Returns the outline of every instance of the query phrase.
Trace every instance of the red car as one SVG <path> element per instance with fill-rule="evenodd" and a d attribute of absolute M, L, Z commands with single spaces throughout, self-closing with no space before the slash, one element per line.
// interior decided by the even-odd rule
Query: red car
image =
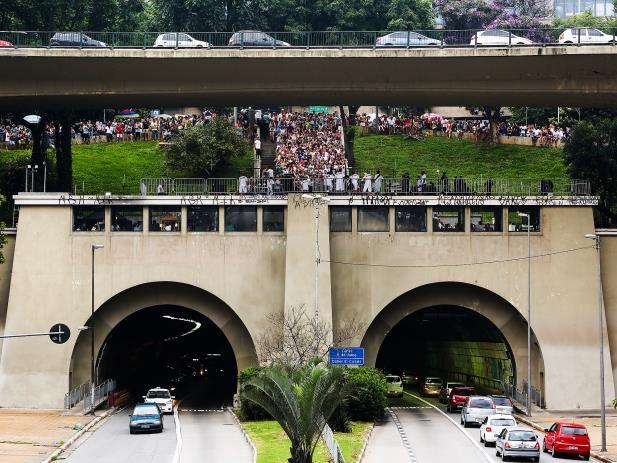
<path fill-rule="evenodd" d="M 555 422 L 549 429 L 545 429 L 545 436 L 543 442 L 543 452 L 551 452 L 553 457 L 563 454 L 582 456 L 584 460 L 589 460 L 590 454 L 590 440 L 585 426 L 580 424 L 561 422 Z"/>
<path fill-rule="evenodd" d="M 461 408 L 464 404 L 467 398 L 476 394 L 475 388 L 471 387 L 455 387 L 451 390 L 449 398 L 447 402 L 447 412 L 451 413 Z"/>
<path fill-rule="evenodd" d="M 11 42 L 3 40 L 0 40 L 0 47 L 11 47 L 15 46 Z"/>

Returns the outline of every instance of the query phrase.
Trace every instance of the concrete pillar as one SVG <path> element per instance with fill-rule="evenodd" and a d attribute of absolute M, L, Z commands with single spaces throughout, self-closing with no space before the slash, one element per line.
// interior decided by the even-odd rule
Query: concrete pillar
<path fill-rule="evenodd" d="M 287 234 L 284 307 L 286 311 L 303 305 L 308 313 L 313 313 L 316 306 L 315 302 L 316 286 L 318 286 L 318 293 L 317 298 L 319 315 L 322 320 L 332 327 L 332 308 L 330 267 L 329 218 L 327 203 L 303 199 L 301 194 L 294 194 L 289 196 L 287 216 Z M 317 234 L 316 213 L 317 209 L 319 213 L 319 247 L 321 263 L 319 264 L 318 277 L 316 281 L 316 254 Z"/>

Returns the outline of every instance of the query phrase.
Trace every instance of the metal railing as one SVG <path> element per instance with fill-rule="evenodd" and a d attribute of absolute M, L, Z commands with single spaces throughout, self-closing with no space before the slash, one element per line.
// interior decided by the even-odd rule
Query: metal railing
<path fill-rule="evenodd" d="M 587 28 L 541 28 L 485 30 L 476 29 L 456 30 L 435 29 L 402 31 L 333 31 L 275 32 L 111 32 L 76 31 L 72 32 L 37 31 L 0 31 L 0 39 L 9 42 L 15 48 L 29 48 L 66 47 L 84 49 L 105 47 L 110 48 L 200 48 L 206 50 L 212 48 L 267 48 L 278 49 L 301 48 L 305 49 L 322 48 L 373 48 L 377 49 L 402 48 L 482 47 L 487 46 L 510 47 L 558 45 L 587 45 L 608 44 L 615 45 L 617 29 L 609 27 L 599 29 Z"/>
<path fill-rule="evenodd" d="M 525 386 L 522 391 L 518 389 L 512 384 L 508 383 L 503 385 L 503 389 L 504 393 L 514 401 L 523 406 L 526 406 L 527 402 L 527 389 Z M 536 405 L 541 408 L 544 406 L 542 398 L 542 391 L 532 386 L 531 389 L 531 403 Z"/>
<path fill-rule="evenodd" d="M 483 196 L 591 196 L 590 182 L 586 180 L 567 180 L 554 182 L 548 179 L 537 180 L 531 179 L 455 178 L 427 178 L 425 182 L 418 185 L 417 181 L 409 178 L 383 178 L 379 183 L 372 178 L 369 182 L 360 179 L 355 182 L 348 178 L 322 178 L 310 180 L 289 177 L 265 178 L 242 178 L 144 178 L 140 180 L 139 192 L 142 196 L 151 195 L 195 195 L 218 194 L 255 194 L 272 195 L 308 192 L 339 194 L 379 194 L 402 195 L 460 195 Z"/>
<path fill-rule="evenodd" d="M 88 393 L 83 397 L 84 405 L 84 413 L 90 412 L 96 409 L 103 402 L 108 399 L 110 393 L 112 393 L 116 388 L 116 381 L 113 379 L 109 379 L 95 387 L 93 393 L 91 387 Z"/>
<path fill-rule="evenodd" d="M 335 437 L 333 432 L 329 425 L 326 422 L 322 432 L 321 437 L 327 449 L 333 463 L 345 463 L 345 460 L 342 451 L 338 442 Z"/>
<path fill-rule="evenodd" d="M 89 381 L 76 387 L 65 394 L 64 401 L 64 409 L 68 410 L 72 408 L 84 399 L 85 396 L 91 394 L 91 385 Z"/>

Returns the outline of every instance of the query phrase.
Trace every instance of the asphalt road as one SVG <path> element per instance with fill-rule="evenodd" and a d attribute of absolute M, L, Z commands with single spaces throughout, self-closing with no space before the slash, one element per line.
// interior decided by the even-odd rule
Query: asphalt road
<path fill-rule="evenodd" d="M 126 409 L 113 415 L 95 427 L 93 432 L 87 432 L 83 439 L 79 442 L 77 447 L 73 446 L 64 456 L 67 462 L 74 463 L 160 463 L 171 463 L 176 446 L 176 434 L 173 416 L 167 415 L 163 418 L 164 428 L 163 433 L 129 434 L 128 423 L 130 410 Z"/>
<path fill-rule="evenodd" d="M 178 462 L 174 462 L 174 456 L 178 443 L 174 415 L 164 415 L 164 433 L 140 434 L 130 435 L 128 426 L 130 407 L 113 415 L 95 427 L 93 432 L 87 432 L 77 444 L 72 447 L 63 455 L 68 463 L 199 463 L 206 461 L 213 463 L 223 462 L 252 463 L 252 451 L 232 415 L 221 407 L 224 403 L 221 397 L 217 396 L 206 383 L 195 383 L 187 390 L 177 406 L 180 425 L 180 439 L 181 443 Z"/>
<path fill-rule="evenodd" d="M 409 444 L 416 456 L 418 463 L 437 463 L 450 462 L 463 463 L 498 462 L 502 459 L 496 456 L 494 445 L 487 447 L 479 442 L 480 436 L 479 427 L 464 428 L 460 423 L 460 413 L 445 414 L 445 407 L 437 406 L 443 413 L 431 407 L 422 405 L 422 408 L 409 409 L 401 408 L 394 410 L 398 417 L 409 439 Z M 564 462 L 571 461 L 583 461 L 576 458 L 553 459 L 550 455 L 540 452 L 540 462 L 548 463 L 554 461 Z M 531 429 L 526 425 L 519 423 L 522 428 Z M 536 432 L 540 437 L 540 446 L 543 434 Z M 396 463 L 392 459 L 389 463 Z"/>

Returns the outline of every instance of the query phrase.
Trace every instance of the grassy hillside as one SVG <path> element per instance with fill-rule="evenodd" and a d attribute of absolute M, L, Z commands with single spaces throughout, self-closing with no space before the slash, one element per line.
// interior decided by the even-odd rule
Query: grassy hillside
<path fill-rule="evenodd" d="M 87 193 L 98 193 L 109 191 L 116 193 L 137 193 L 139 188 L 139 179 L 147 177 L 181 176 L 183 174 L 167 172 L 164 165 L 165 152 L 157 147 L 157 142 L 150 141 L 146 142 L 134 142 L 118 144 L 109 144 L 73 145 L 73 174 L 78 193 L 84 188 Z M 240 172 L 244 173 L 251 172 L 252 164 L 250 153 L 246 155 L 232 160 L 231 165 L 220 175 L 237 177 Z M 2 159 L 12 157 L 29 157 L 30 153 L 26 151 L 0 151 L 0 169 L 2 164 Z"/>
<path fill-rule="evenodd" d="M 424 170 L 430 176 L 435 176 L 437 169 L 441 172 L 446 171 L 450 179 L 457 175 L 467 177 L 520 178 L 530 178 L 534 179 L 549 178 L 556 180 L 569 178 L 564 162 L 562 149 L 556 148 L 541 148 L 529 146 L 509 145 L 490 146 L 472 141 L 462 141 L 440 137 L 430 137 L 422 141 L 409 140 L 399 135 L 372 135 L 355 138 L 355 167 L 360 171 L 367 169 L 373 170 L 380 169 L 385 177 L 392 176 L 400 176 L 407 172 L 414 178 Z"/>

